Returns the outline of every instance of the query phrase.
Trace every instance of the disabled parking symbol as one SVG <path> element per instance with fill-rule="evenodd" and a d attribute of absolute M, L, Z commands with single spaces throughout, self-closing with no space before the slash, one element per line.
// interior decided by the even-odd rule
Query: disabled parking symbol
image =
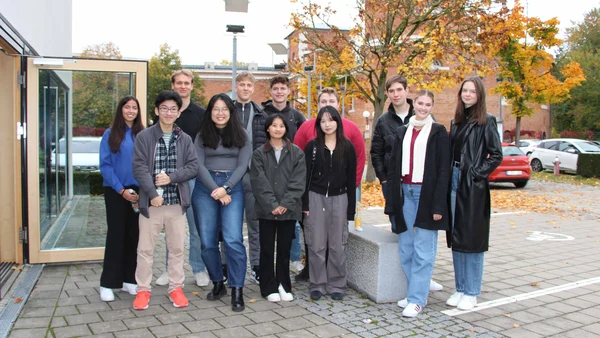
<path fill-rule="evenodd" d="M 536 241 L 545 241 L 543 240 L 552 241 L 567 241 L 574 240 L 574 237 L 572 236 L 562 234 L 545 232 L 537 231 L 532 231 L 528 237 L 526 238 L 527 240 Z"/>

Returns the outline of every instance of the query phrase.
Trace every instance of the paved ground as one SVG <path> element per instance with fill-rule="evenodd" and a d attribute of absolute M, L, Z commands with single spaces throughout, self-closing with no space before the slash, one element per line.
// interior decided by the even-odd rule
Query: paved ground
<path fill-rule="evenodd" d="M 231 312 L 228 296 L 223 301 L 211 302 L 204 299 L 209 289 L 194 286 L 191 271 L 187 273 L 185 291 L 192 303 L 185 309 L 175 309 L 168 300 L 165 287 L 154 287 L 150 308 L 144 312 L 131 309 L 132 295 L 117 293 L 118 300 L 108 303 L 101 302 L 98 293 L 101 265 L 96 263 L 47 266 L 14 326 L 10 337 L 66 337 L 96 335 L 106 337 L 254 337 L 258 336 L 281 337 L 400 337 L 404 336 L 429 337 L 600 337 L 600 235 L 598 231 L 600 208 L 600 188 L 533 182 L 524 190 L 530 194 L 547 196 L 553 213 L 513 213 L 520 210 L 503 210 L 492 217 L 491 247 L 485 258 L 483 293 L 478 299 L 480 305 L 474 312 L 462 313 L 447 307 L 443 302 L 454 292 L 451 253 L 445 246 L 444 233 L 440 234 L 434 278 L 445 286 L 443 291 L 431 292 L 426 310 L 416 319 L 402 318 L 396 304 L 376 304 L 350 289 L 343 302 L 336 302 L 327 297 L 315 302 L 308 300 L 305 282 L 293 285 L 296 298 L 292 303 L 270 303 L 260 297 L 258 286 L 248 281 L 245 290 L 247 309 L 241 313 Z M 363 226 L 386 224 L 388 219 L 377 209 L 361 211 Z M 164 248 L 158 248 L 156 255 L 155 276 L 164 270 Z"/>

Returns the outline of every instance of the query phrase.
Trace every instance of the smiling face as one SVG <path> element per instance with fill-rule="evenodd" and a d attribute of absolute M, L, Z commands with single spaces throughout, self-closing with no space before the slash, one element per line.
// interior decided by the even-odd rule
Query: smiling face
<path fill-rule="evenodd" d="M 250 101 L 251 96 L 254 92 L 254 86 L 253 82 L 249 79 L 241 79 L 240 81 L 236 82 L 235 89 L 237 97 L 237 101 L 241 103 L 246 103 Z"/>
<path fill-rule="evenodd" d="M 322 117 L 320 122 L 320 126 L 323 132 L 327 135 L 335 134 L 335 133 L 337 129 L 337 122 L 334 121 L 329 113 L 325 112 Z"/>
<path fill-rule="evenodd" d="M 468 81 L 463 84 L 463 86 L 461 92 L 461 99 L 463 102 L 465 106 L 465 108 L 468 108 L 476 104 L 478 100 L 477 93 L 475 85 L 472 81 Z"/>
<path fill-rule="evenodd" d="M 158 108 L 155 108 L 155 113 L 159 116 L 159 120 L 162 126 L 172 126 L 180 115 L 180 109 L 177 104 L 174 100 L 166 100 L 161 103 Z"/>
<path fill-rule="evenodd" d="M 132 126 L 134 121 L 138 114 L 139 110 L 139 108 L 137 104 L 134 100 L 131 100 L 126 103 L 125 104 L 122 109 L 123 118 L 124 118 L 126 124 L 131 127 Z"/>
<path fill-rule="evenodd" d="M 273 102 L 277 103 L 278 104 L 282 104 L 286 102 L 290 91 L 289 87 L 285 84 L 281 83 L 276 83 L 271 87 L 270 92 Z"/>
<path fill-rule="evenodd" d="M 283 120 L 280 118 L 275 118 L 272 123 L 268 128 L 267 131 L 270 136 L 271 141 L 272 140 L 277 140 L 282 139 L 286 132 L 286 129 Z"/>
<path fill-rule="evenodd" d="M 433 102 L 432 98 L 426 95 L 421 95 L 415 99 L 414 105 L 414 109 L 415 115 L 417 120 L 423 120 L 427 118 L 431 113 L 433 108 Z"/>
<path fill-rule="evenodd" d="M 211 118 L 213 122 L 217 128 L 224 128 L 230 120 L 230 111 L 226 104 L 223 100 L 217 100 L 214 105 L 211 111 Z"/>
<path fill-rule="evenodd" d="M 174 77 L 174 81 L 172 83 L 172 90 L 177 92 L 181 97 L 183 99 L 189 98 L 191 94 L 191 92 L 193 88 L 192 78 L 184 74 L 180 74 Z"/>

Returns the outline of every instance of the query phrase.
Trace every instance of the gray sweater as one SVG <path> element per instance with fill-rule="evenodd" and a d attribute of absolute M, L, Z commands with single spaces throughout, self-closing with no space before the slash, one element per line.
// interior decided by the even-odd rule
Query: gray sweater
<path fill-rule="evenodd" d="M 216 149 L 204 147 L 202 137 L 198 135 L 195 141 L 195 146 L 199 163 L 198 177 L 204 186 L 211 190 L 219 188 L 212 178 L 209 171 L 222 171 L 233 172 L 226 184 L 231 188 L 241 181 L 242 177 L 247 172 L 251 156 L 251 142 L 249 137 L 245 146 L 241 148 L 227 148 L 223 147 L 221 141 Z"/>

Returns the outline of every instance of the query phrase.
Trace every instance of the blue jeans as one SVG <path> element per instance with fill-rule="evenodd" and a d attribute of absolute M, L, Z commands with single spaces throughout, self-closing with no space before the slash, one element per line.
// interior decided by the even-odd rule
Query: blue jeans
<path fill-rule="evenodd" d="M 295 261 L 300 261 L 301 248 L 300 237 L 300 227 L 299 222 L 295 222 L 295 228 L 294 233 L 295 237 L 292 241 L 290 253 L 290 261 L 294 262 Z"/>
<path fill-rule="evenodd" d="M 462 292 L 468 296 L 479 296 L 481 292 L 484 258 L 484 253 L 466 253 L 452 250 L 455 275 L 455 284 L 457 292 Z M 456 205 L 456 197 L 460 174 L 459 168 L 453 167 L 451 198 L 451 205 L 453 228 L 457 225 L 454 225 Z"/>
<path fill-rule="evenodd" d="M 402 184 L 404 196 L 403 215 L 408 230 L 399 234 L 400 261 L 408 282 L 408 303 L 418 304 L 423 307 L 426 305 L 437 249 L 438 231 L 419 228 L 414 226 L 419 205 L 419 200 L 421 192 L 421 185 L 413 184 Z"/>
<path fill-rule="evenodd" d="M 223 281 L 223 277 L 219 247 L 219 220 L 221 220 L 221 226 L 223 237 L 223 243 L 226 248 L 226 258 L 228 273 L 228 287 L 243 287 L 246 273 L 247 256 L 243 240 L 242 228 L 244 207 L 244 195 L 242 182 L 238 182 L 233 188 L 230 194 L 232 203 L 224 207 L 220 201 L 214 200 L 211 196 L 212 190 L 204 186 L 198 178 L 192 197 L 193 210 L 196 218 L 198 231 L 200 235 L 202 251 L 202 257 L 210 277 L 213 282 Z M 217 186 L 221 186 L 231 177 L 231 172 L 219 172 L 209 171 Z"/>
<path fill-rule="evenodd" d="M 189 263 L 192 268 L 193 274 L 206 271 L 206 267 L 202 259 L 201 252 L 201 242 L 194 217 L 193 210 L 193 205 L 190 205 L 186 212 L 186 216 L 188 224 L 189 232 Z M 196 180 L 194 177 L 193 179 L 189 180 L 190 194 L 193 194 L 194 189 Z M 166 264 L 165 271 L 168 271 L 168 254 L 169 252 L 167 247 L 166 252 Z"/>

